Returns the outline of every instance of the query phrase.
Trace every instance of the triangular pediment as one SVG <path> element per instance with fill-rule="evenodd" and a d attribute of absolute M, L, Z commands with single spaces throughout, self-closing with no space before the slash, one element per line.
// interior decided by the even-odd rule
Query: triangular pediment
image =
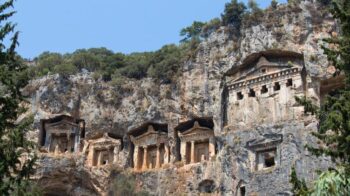
<path fill-rule="evenodd" d="M 266 147 L 264 148 L 273 147 L 277 145 L 277 144 L 282 142 L 283 140 L 283 136 L 280 134 L 266 134 L 262 136 L 255 139 L 251 140 L 247 142 L 247 147 L 252 148 L 257 148 Z"/>
<path fill-rule="evenodd" d="M 180 133 L 181 136 L 189 135 L 200 134 L 206 132 L 213 132 L 213 130 L 209 128 L 200 126 L 198 122 L 199 121 L 195 121 L 195 122 L 192 128 L 183 132 L 184 133 Z"/>
<path fill-rule="evenodd" d="M 60 121 L 55 123 L 47 124 L 47 128 L 51 129 L 60 130 L 69 130 L 75 127 L 78 127 L 78 124 L 74 123 L 64 120 L 62 121 Z"/>
<path fill-rule="evenodd" d="M 151 125 L 149 125 L 147 131 L 143 134 L 139 136 L 135 137 L 131 136 L 132 138 L 137 140 L 140 139 L 144 138 L 151 137 L 155 136 L 156 137 L 164 135 L 164 136 L 166 135 L 168 135 L 164 132 L 155 131 L 153 126 Z"/>
<path fill-rule="evenodd" d="M 117 139 L 113 138 L 109 136 L 108 137 L 108 133 L 105 133 L 103 136 L 97 139 L 92 141 L 93 144 L 105 143 L 105 144 L 109 143 L 107 144 L 116 144 L 121 142 Z"/>

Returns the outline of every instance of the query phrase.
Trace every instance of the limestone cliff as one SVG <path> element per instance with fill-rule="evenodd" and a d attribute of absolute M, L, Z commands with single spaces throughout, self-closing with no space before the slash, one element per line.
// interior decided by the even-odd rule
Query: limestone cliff
<path fill-rule="evenodd" d="M 150 78 L 139 80 L 131 80 L 120 86 L 112 86 L 101 81 L 94 80 L 91 73 L 84 73 L 66 78 L 58 75 L 53 75 L 32 81 L 25 90 L 30 96 L 31 110 L 35 117 L 34 130 L 30 137 L 37 142 L 42 119 L 49 119 L 62 114 L 85 120 L 85 138 L 93 138 L 102 133 L 111 133 L 122 140 L 122 149 L 119 156 L 119 162 L 109 167 L 97 168 L 86 166 L 87 157 L 83 152 L 55 156 L 42 152 L 36 177 L 48 195 L 102 195 L 108 193 L 108 187 L 113 178 L 118 178 L 118 174 L 112 174 L 113 167 L 128 171 L 136 176 L 138 187 L 148 191 L 151 195 L 197 195 L 203 193 L 210 193 L 218 195 L 291 195 L 289 180 L 290 169 L 294 164 L 298 174 L 309 182 L 316 177 L 315 170 L 327 168 L 331 164 L 328 158 L 316 158 L 303 148 L 305 144 L 317 145 L 317 141 L 309 133 L 317 129 L 317 122 L 311 117 L 302 114 L 278 121 L 257 121 L 263 116 L 253 116 L 254 122 L 247 121 L 239 126 L 235 126 L 237 121 L 225 121 L 228 105 L 233 103 L 225 101 L 229 93 L 225 90 L 227 86 L 227 73 L 232 69 L 246 63 L 252 55 L 267 51 L 277 54 L 287 51 L 300 54 L 302 58 L 301 66 L 305 72 L 307 90 L 314 101 L 320 101 L 320 81 L 329 75 L 327 60 L 320 47 L 321 39 L 337 34 L 337 27 L 332 17 L 315 3 L 304 0 L 299 6 L 280 5 L 277 10 L 267 11 L 258 25 L 246 24 L 241 30 L 239 38 L 232 34 L 228 27 L 222 27 L 201 43 L 195 59 L 183 64 L 181 77 L 173 84 L 159 84 Z M 151 122 L 167 124 L 169 141 L 169 163 L 162 168 L 133 172 L 133 146 L 127 133 L 136 127 L 142 126 L 144 122 Z M 180 123 L 199 117 L 212 118 L 215 138 L 215 155 L 210 160 L 187 165 L 179 160 L 181 156 L 179 151 L 176 128 Z M 256 171 L 259 152 L 254 150 L 255 146 L 269 144 L 274 149 L 275 167 L 266 170 Z M 256 106 L 262 111 L 271 109 L 263 102 L 257 102 Z M 242 114 L 232 108 L 231 115 L 239 118 Z M 287 112 L 277 106 L 273 111 Z"/>

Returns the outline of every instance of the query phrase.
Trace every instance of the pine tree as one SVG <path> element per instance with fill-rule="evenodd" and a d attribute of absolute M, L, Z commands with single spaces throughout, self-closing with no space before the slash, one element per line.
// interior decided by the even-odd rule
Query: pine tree
<path fill-rule="evenodd" d="M 308 190 L 301 181 L 297 179 L 295 173 L 291 175 L 295 195 L 305 195 L 300 193 L 300 189 L 304 193 L 308 193 L 314 195 L 344 195 L 348 193 L 350 185 L 350 1 L 346 0 L 333 0 L 332 5 L 330 10 L 334 18 L 338 20 L 341 31 L 339 36 L 330 38 L 324 40 L 327 45 L 322 46 L 330 64 L 337 68 L 334 76 L 345 75 L 345 87 L 326 97 L 324 102 L 320 108 L 312 104 L 312 102 L 306 98 L 296 98 L 297 101 L 305 106 L 305 113 L 315 114 L 319 120 L 319 127 L 318 131 L 312 134 L 322 141 L 323 146 L 319 147 L 307 146 L 307 149 L 311 151 L 314 155 L 319 156 L 325 155 L 331 157 L 337 164 L 337 168 L 331 168 L 327 171 L 323 172 L 315 183 L 315 187 Z M 302 184 L 304 186 L 298 186 Z"/>
<path fill-rule="evenodd" d="M 19 33 L 15 31 L 15 25 L 7 21 L 10 17 L 14 15 L 16 11 L 11 11 L 13 6 L 13 0 L 8 0 L 0 5 L 0 195 L 13 195 L 15 191 L 20 193 L 19 189 L 25 188 L 26 181 L 33 170 L 33 166 L 35 162 L 35 157 L 32 152 L 33 144 L 26 140 L 26 132 L 32 123 L 32 118 L 25 118 L 19 121 L 19 116 L 26 111 L 24 107 L 25 98 L 21 93 L 21 89 L 26 86 L 28 79 L 25 73 L 26 68 L 19 60 L 19 58 L 15 51 L 18 42 L 17 42 Z M 10 44 L 7 48 L 4 42 L 11 34 L 12 36 Z"/>

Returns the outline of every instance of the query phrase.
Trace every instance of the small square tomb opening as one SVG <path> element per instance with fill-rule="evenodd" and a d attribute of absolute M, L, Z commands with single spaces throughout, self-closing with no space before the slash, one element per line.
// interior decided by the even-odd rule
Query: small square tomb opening
<path fill-rule="evenodd" d="M 258 151 L 257 153 L 256 166 L 257 166 L 256 168 L 258 171 L 261 170 L 273 167 L 276 165 L 276 148 L 271 149 L 262 151 Z"/>
<path fill-rule="evenodd" d="M 274 85 L 273 89 L 275 90 L 273 91 L 279 91 L 281 87 L 280 86 L 279 82 L 275 82 Z"/>
<path fill-rule="evenodd" d="M 264 94 L 268 92 L 268 89 L 266 85 L 263 85 L 261 89 L 261 94 Z"/>
<path fill-rule="evenodd" d="M 245 96 L 241 93 L 243 92 L 237 92 L 237 100 L 242 100 L 244 97 Z"/>
<path fill-rule="evenodd" d="M 255 93 L 254 89 L 250 89 L 249 92 L 248 97 L 255 97 L 256 96 Z"/>

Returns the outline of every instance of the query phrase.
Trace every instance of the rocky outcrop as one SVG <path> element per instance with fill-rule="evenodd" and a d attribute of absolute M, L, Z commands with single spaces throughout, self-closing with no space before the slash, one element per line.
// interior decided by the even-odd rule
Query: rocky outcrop
<path fill-rule="evenodd" d="M 316 177 L 315 170 L 327 168 L 331 163 L 328 158 L 316 158 L 303 148 L 305 144 L 317 145 L 317 141 L 309 134 L 317 129 L 317 122 L 311 117 L 302 115 L 279 122 L 265 122 L 251 126 L 232 127 L 224 124 L 226 91 L 226 71 L 242 64 L 249 55 L 269 50 L 284 50 L 302 54 L 305 69 L 309 78 L 308 87 L 318 92 L 319 80 L 328 76 L 327 61 L 320 46 L 322 39 L 337 33 L 336 22 L 314 2 L 304 1 L 297 7 L 282 5 L 276 10 L 268 10 L 257 26 L 246 24 L 239 37 L 234 36 L 227 27 L 222 27 L 200 44 L 196 58 L 192 61 L 184 64 L 182 68 L 182 74 L 174 84 L 159 84 L 149 78 L 141 80 L 131 80 L 120 86 L 115 86 L 93 79 L 92 74 L 87 73 L 66 77 L 51 75 L 31 82 L 24 91 L 30 96 L 31 110 L 35 117 L 34 130 L 30 136 L 35 141 L 40 128 L 40 120 L 64 114 L 84 120 L 86 124 L 86 138 L 92 138 L 101 133 L 110 132 L 122 139 L 121 162 L 114 167 L 126 169 L 132 167 L 132 145 L 127 133 L 131 129 L 149 121 L 168 124 L 168 137 L 172 140 L 170 148 L 173 155 L 169 164 L 160 169 L 132 173 L 136 176 L 138 186 L 153 195 L 194 195 L 209 193 L 220 195 L 239 195 L 244 193 L 250 195 L 291 195 L 289 177 L 292 165 L 296 167 L 297 173 L 309 182 Z M 84 153 L 54 157 L 45 154 L 41 157 L 36 177 L 48 194 L 61 193 L 69 195 L 97 195 L 106 194 L 112 178 L 109 167 L 99 168 L 87 167 Z M 215 159 L 187 165 L 180 161 L 177 147 L 175 126 L 193 117 L 213 117 L 216 151 Z M 260 157 L 265 157 L 265 151 L 275 159 L 273 167 L 262 170 L 257 169 Z M 265 105 L 258 105 L 264 110 Z M 267 158 L 265 164 L 269 164 Z"/>

